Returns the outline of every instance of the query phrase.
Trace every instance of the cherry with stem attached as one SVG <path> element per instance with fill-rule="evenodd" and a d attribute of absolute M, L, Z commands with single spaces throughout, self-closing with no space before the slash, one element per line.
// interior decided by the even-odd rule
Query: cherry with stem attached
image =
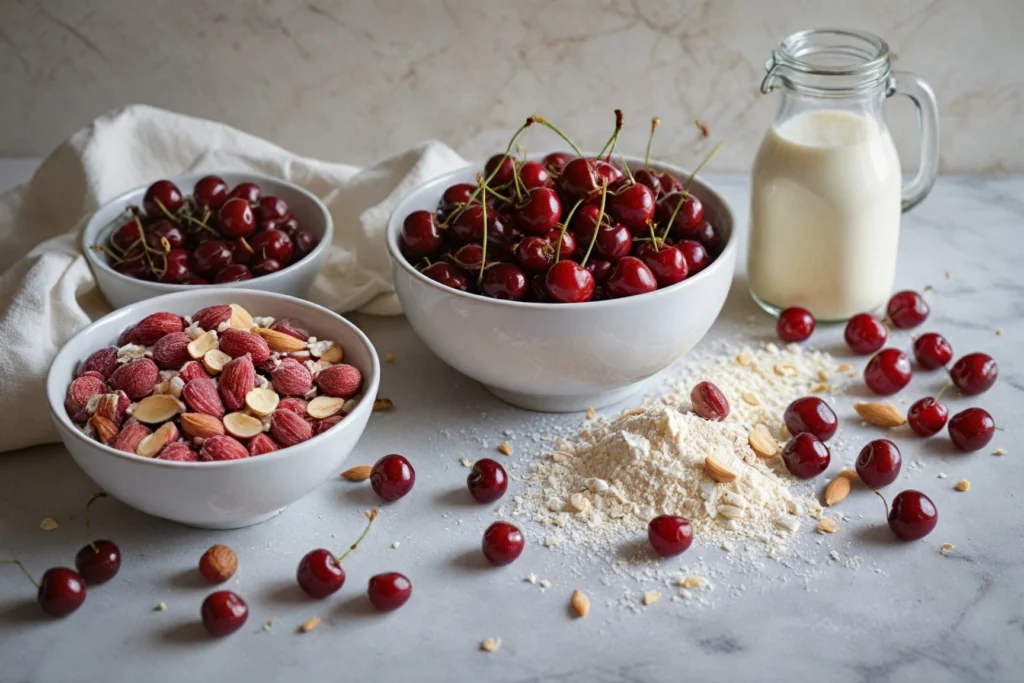
<path fill-rule="evenodd" d="M 56 567 L 48 569 L 43 575 L 40 581 L 36 581 L 19 559 L 0 559 L 0 564 L 16 564 L 37 589 L 37 601 L 43 611 L 50 616 L 62 617 L 72 613 L 79 609 L 86 599 L 86 581 L 74 570 L 64 567 Z"/>
<path fill-rule="evenodd" d="M 302 590 L 312 597 L 318 599 L 324 598 L 338 591 L 344 584 L 346 576 L 341 564 L 358 546 L 368 534 L 373 523 L 379 513 L 379 507 L 365 512 L 369 521 L 363 532 L 344 554 L 336 558 L 331 551 L 322 548 L 311 551 L 304 556 L 298 565 L 297 574 L 297 581 Z"/>
<path fill-rule="evenodd" d="M 97 500 L 108 497 L 106 493 L 99 492 L 90 499 L 86 506 L 86 534 L 89 541 L 75 556 L 75 565 L 78 572 L 84 579 L 88 585 L 97 585 L 107 582 L 117 574 L 121 565 L 121 553 L 119 548 L 114 542 L 107 540 L 93 540 L 91 533 L 91 507 Z"/>
<path fill-rule="evenodd" d="M 721 148 L 724 143 L 720 142 L 707 155 L 690 175 L 687 182 L 682 191 L 676 206 L 667 222 L 661 237 L 662 241 L 667 238 L 677 215 L 682 208 L 686 200 L 690 195 L 689 190 L 697 174 L 711 159 Z"/>

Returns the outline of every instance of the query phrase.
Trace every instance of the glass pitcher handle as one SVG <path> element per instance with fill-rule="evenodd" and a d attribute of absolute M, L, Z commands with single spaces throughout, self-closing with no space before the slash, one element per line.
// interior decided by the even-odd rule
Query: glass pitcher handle
<path fill-rule="evenodd" d="M 922 201 L 930 192 L 937 178 L 939 155 L 939 125 L 937 105 L 934 93 L 929 85 L 917 76 L 907 72 L 894 72 L 896 84 L 895 94 L 905 96 L 912 100 L 917 108 L 919 125 L 921 132 L 920 161 L 919 169 L 915 177 L 902 189 L 902 211 L 906 212 Z"/>

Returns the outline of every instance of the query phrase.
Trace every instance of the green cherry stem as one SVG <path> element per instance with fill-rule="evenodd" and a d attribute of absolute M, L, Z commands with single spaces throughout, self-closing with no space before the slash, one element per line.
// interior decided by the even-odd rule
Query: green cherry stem
<path fill-rule="evenodd" d="M 689 190 L 697 174 L 710 160 L 719 150 L 723 146 L 724 142 L 719 142 L 701 162 L 691 174 L 683 190 L 675 208 L 669 219 L 662 235 L 662 240 L 666 239 L 677 215 L 686 200 L 689 196 Z"/>
<path fill-rule="evenodd" d="M 485 266 L 487 262 L 488 228 L 488 218 L 486 197 L 487 183 L 481 174 L 477 174 L 478 187 L 482 192 L 481 198 L 483 225 L 483 233 L 481 263 L 477 282 L 478 288 L 482 282 Z"/>
<path fill-rule="evenodd" d="M 531 116 L 526 121 L 515 133 L 509 142 L 505 152 L 493 171 L 489 174 L 484 182 L 489 183 L 498 173 L 505 159 L 509 158 L 517 140 L 530 125 L 537 122 L 535 117 Z M 477 197 L 481 190 L 479 185 L 465 203 L 448 218 L 448 224 L 452 223 L 466 208 L 472 204 L 473 200 Z"/>
<path fill-rule="evenodd" d="M 601 150 L 595 157 L 598 158 L 604 156 L 606 151 L 611 150 L 609 153 L 609 158 L 614 151 L 617 140 L 624 125 L 624 113 L 619 109 L 614 110 L 615 118 L 615 129 L 612 135 Z"/>
<path fill-rule="evenodd" d="M 660 119 L 657 117 L 653 117 L 651 123 L 651 130 L 645 151 L 644 164 L 645 169 L 651 170 L 650 169 L 649 163 L 653 140 L 656 131 L 660 125 Z"/>
<path fill-rule="evenodd" d="M 37 589 L 41 586 L 34 577 L 28 571 L 21 561 L 13 558 L 4 558 L 0 560 L 0 564 L 16 564 L 26 576 L 33 584 Z"/>
<path fill-rule="evenodd" d="M 578 207 L 585 201 L 582 197 L 572 207 L 566 219 L 563 223 L 562 228 L 560 232 L 558 244 L 556 248 L 555 262 L 560 261 L 560 252 L 564 236 Z"/>
<path fill-rule="evenodd" d="M 886 518 L 888 518 L 889 510 L 888 502 L 882 493 L 880 493 L 876 488 L 871 490 L 882 500 L 885 511 Z"/>
<path fill-rule="evenodd" d="M 594 232 L 586 253 L 580 264 L 584 268 L 587 262 L 596 242 L 597 235 L 605 215 L 605 208 L 607 193 L 607 178 L 602 182 L 600 209 Z"/>
<path fill-rule="evenodd" d="M 578 157 L 582 158 L 584 155 L 575 143 L 550 122 L 546 118 L 535 115 L 529 118 L 528 122 L 536 123 L 550 129 L 570 145 Z"/>
<path fill-rule="evenodd" d="M 91 507 L 97 500 L 109 497 L 105 492 L 98 492 L 90 498 L 86 506 L 86 515 L 85 526 L 88 542 L 94 552 L 99 552 L 99 551 L 92 537 L 91 528 Z"/>
<path fill-rule="evenodd" d="M 651 242 L 653 247 L 656 252 L 660 251 L 658 244 L 658 240 L 655 231 L 655 226 L 653 221 L 649 220 L 648 219 L 647 223 L 651 236 Z"/>
<path fill-rule="evenodd" d="M 358 546 L 365 538 L 368 534 L 376 517 L 379 516 L 380 508 L 376 507 L 371 510 L 363 512 L 369 520 L 365 529 L 359 537 L 342 555 L 337 558 L 337 563 L 340 565 Z"/>

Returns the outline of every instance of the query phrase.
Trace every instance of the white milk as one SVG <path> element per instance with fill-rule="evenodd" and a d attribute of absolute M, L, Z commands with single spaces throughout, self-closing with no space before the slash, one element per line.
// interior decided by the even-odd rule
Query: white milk
<path fill-rule="evenodd" d="M 759 149 L 753 168 L 749 265 L 750 289 L 762 300 L 777 307 L 802 306 L 820 320 L 839 320 L 881 306 L 890 296 L 894 282 L 901 211 L 900 163 L 888 130 L 871 118 L 837 110 L 816 110 L 797 115 L 769 129 Z"/>

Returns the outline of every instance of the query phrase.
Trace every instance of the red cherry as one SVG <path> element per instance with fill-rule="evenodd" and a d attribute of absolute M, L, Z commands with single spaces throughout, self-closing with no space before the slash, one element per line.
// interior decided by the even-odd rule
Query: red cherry
<path fill-rule="evenodd" d="M 233 633 L 241 628 L 246 622 L 248 615 L 248 607 L 246 602 L 238 595 L 230 591 L 218 591 L 209 595 L 204 601 L 201 608 L 202 623 L 209 634 L 216 637 L 222 637 Z"/>
<path fill-rule="evenodd" d="M 549 269 L 545 277 L 545 284 L 547 292 L 551 299 L 558 303 L 578 303 L 590 301 L 594 293 L 595 287 L 595 281 L 593 276 L 587 269 L 572 261 L 564 260 L 556 263 Z"/>
<path fill-rule="evenodd" d="M 485 177 L 490 178 L 488 185 L 500 186 L 508 184 L 512 182 L 514 178 L 515 161 L 509 156 L 502 154 L 495 154 L 487 160 L 485 167 Z M 498 169 L 496 174 L 492 179 L 490 175 Z"/>
<path fill-rule="evenodd" d="M 888 516 L 888 524 L 893 533 L 902 540 L 907 541 L 918 540 L 926 536 L 935 528 L 938 518 L 938 514 L 933 502 L 924 494 L 915 490 L 905 490 L 896 495 L 893 500 Z"/>
<path fill-rule="evenodd" d="M 577 157 L 565 152 L 553 152 L 545 156 L 540 163 L 550 172 L 557 175 L 561 174 L 567 164 Z"/>
<path fill-rule="evenodd" d="M 627 256 L 618 261 L 615 268 L 606 285 L 607 294 L 612 298 L 619 298 L 641 294 L 657 290 L 657 282 L 649 267 L 639 259 L 632 256 Z"/>
<path fill-rule="evenodd" d="M 626 187 L 611 195 L 607 199 L 607 211 L 612 218 L 626 227 L 636 235 L 649 234 L 648 221 L 653 221 L 655 210 L 655 193 L 645 185 L 637 183 Z"/>
<path fill-rule="evenodd" d="M 373 489 L 384 501 L 394 501 L 403 497 L 412 489 L 416 479 L 415 472 L 411 464 L 404 456 L 397 454 L 391 454 L 383 457 L 376 462 L 371 470 L 370 481 Z"/>
<path fill-rule="evenodd" d="M 891 395 L 896 393 L 908 384 L 912 376 L 912 369 L 909 360 L 901 350 L 887 347 L 871 358 L 864 370 L 864 379 L 870 390 L 879 395 Z"/>
<path fill-rule="evenodd" d="M 544 234 L 554 227 L 559 221 L 562 213 L 562 205 L 557 193 L 552 188 L 540 187 L 529 191 L 523 203 L 516 207 L 516 221 L 519 227 L 526 233 L 536 235 Z"/>
<path fill-rule="evenodd" d="M 404 250 L 414 258 L 429 257 L 433 256 L 440 251 L 444 243 L 444 239 L 432 213 L 420 210 L 410 214 L 404 219 L 400 237 L 400 241 Z"/>
<path fill-rule="evenodd" d="M 456 217 L 450 226 L 451 232 L 458 241 L 464 243 L 482 243 L 484 234 L 483 207 L 479 204 L 472 204 Z M 487 218 L 487 230 L 489 236 L 507 234 L 509 230 L 501 216 L 488 207 Z"/>
<path fill-rule="evenodd" d="M 657 172 L 645 168 L 634 172 L 634 178 L 637 183 L 644 185 L 650 189 L 656 197 L 661 193 L 661 181 Z"/>
<path fill-rule="evenodd" d="M 675 245 L 683 255 L 686 261 L 689 276 L 695 275 L 707 267 L 710 263 L 710 258 L 705 248 L 698 242 L 690 240 L 683 240 Z"/>
<path fill-rule="evenodd" d="M 119 547 L 110 540 L 98 540 L 90 544 L 85 545 L 75 556 L 75 565 L 78 572 L 88 585 L 97 585 L 107 582 L 117 574 L 121 565 L 121 553 Z"/>
<path fill-rule="evenodd" d="M 146 243 L 150 249 L 160 252 L 165 252 L 165 241 L 171 250 L 183 248 L 186 243 L 186 235 L 181 226 L 167 219 L 160 219 L 145 228 Z"/>
<path fill-rule="evenodd" d="M 212 276 L 224 269 L 233 262 L 232 252 L 225 242 L 218 240 L 209 240 L 198 245 L 193 253 L 192 264 L 195 270 L 200 274 L 206 276 Z"/>
<path fill-rule="evenodd" d="M 593 277 L 596 284 L 599 285 L 604 284 L 610 277 L 615 266 L 610 261 L 599 258 L 591 258 L 587 263 L 585 268 Z"/>
<path fill-rule="evenodd" d="M 296 576 L 297 581 L 302 590 L 313 598 L 322 599 L 338 591 L 344 584 L 346 577 L 346 573 L 332 553 L 328 550 L 321 548 L 309 552 L 303 557 L 298 566 Z"/>
<path fill-rule="evenodd" d="M 246 281 L 252 279 L 252 273 L 248 267 L 238 264 L 232 264 L 218 272 L 214 280 L 215 284 L 221 284 L 225 283 Z"/>
<path fill-rule="evenodd" d="M 148 217 L 165 217 L 169 214 L 176 214 L 180 209 L 183 203 L 183 196 L 179 188 L 169 180 L 158 180 L 148 187 L 143 199 L 143 208 Z"/>
<path fill-rule="evenodd" d="M 367 592 L 370 602 L 378 611 L 385 612 L 394 611 L 406 603 L 412 594 L 412 585 L 408 578 L 398 572 L 390 572 L 373 576 L 369 581 Z"/>
<path fill-rule="evenodd" d="M 536 236 L 528 236 L 517 245 L 514 252 L 516 261 L 522 268 L 529 272 L 536 272 L 544 270 L 549 267 L 554 258 L 554 251 L 551 246 L 551 242 L 546 237 Z"/>
<path fill-rule="evenodd" d="M 218 212 L 218 223 L 221 233 L 228 237 L 249 237 L 256 229 L 256 223 L 254 214 L 250 205 L 247 201 L 236 197 L 230 197 L 222 206 Z"/>
<path fill-rule="evenodd" d="M 569 227 L 581 244 L 588 245 L 592 239 L 593 233 L 596 228 L 600 211 L 599 206 L 594 204 L 584 204 L 579 207 L 573 217 Z M 603 221 L 607 222 L 607 215 Z"/>
<path fill-rule="evenodd" d="M 569 231 L 562 232 L 560 228 L 554 228 L 547 233 L 545 237 L 551 245 L 552 253 L 557 253 L 559 260 L 566 259 L 570 259 L 576 255 L 578 247 L 576 237 Z M 561 240 L 561 248 L 558 250 L 559 240 Z"/>
<path fill-rule="evenodd" d="M 307 231 L 299 229 L 293 232 L 291 236 L 294 248 L 294 261 L 302 259 L 316 248 L 319 242 L 318 238 Z"/>
<path fill-rule="evenodd" d="M 450 258 L 454 265 L 462 269 L 475 278 L 480 269 L 483 256 L 483 250 L 480 244 L 470 243 L 462 246 L 453 253 Z M 489 259 L 488 264 L 492 263 Z"/>
<path fill-rule="evenodd" d="M 501 464 L 489 458 L 483 458 L 474 464 L 467 479 L 467 486 L 472 496 L 478 501 L 484 503 L 489 503 L 497 500 L 503 496 L 507 488 L 507 474 Z"/>
<path fill-rule="evenodd" d="M 85 582 L 82 576 L 67 567 L 56 567 L 47 570 L 42 576 L 37 593 L 37 602 L 46 614 L 56 617 L 62 617 L 72 613 L 79 609 L 85 600 L 87 591 Z"/>
<path fill-rule="evenodd" d="M 921 335 L 914 341 L 913 348 L 915 357 L 919 366 L 926 370 L 933 370 L 945 366 L 952 358 L 953 350 L 948 341 L 940 335 L 932 332 Z"/>
<path fill-rule="evenodd" d="M 263 195 L 259 199 L 255 207 L 255 213 L 257 221 L 262 224 L 287 218 L 290 214 L 289 208 L 286 202 L 279 197 L 271 195 Z"/>
<path fill-rule="evenodd" d="M 782 452 L 783 461 L 787 468 L 794 476 L 804 479 L 810 479 L 824 472 L 830 462 L 830 451 L 826 445 L 811 433 L 805 432 L 796 435 L 787 443 Z"/>
<path fill-rule="evenodd" d="M 594 164 L 594 169 L 598 176 L 599 180 L 599 185 L 606 181 L 609 191 L 616 191 L 625 180 L 625 175 L 618 167 L 606 161 L 599 159 L 593 159 L 589 160 Z"/>
<path fill-rule="evenodd" d="M 596 251 L 607 260 L 614 262 L 621 258 L 630 254 L 633 244 L 633 238 L 630 230 L 620 223 L 613 224 L 602 224 L 598 231 L 595 244 Z M 587 246 L 593 238 L 593 231 L 585 236 L 581 234 L 580 238 Z"/>
<path fill-rule="evenodd" d="M 470 198 L 476 190 L 476 186 L 466 183 L 462 183 L 448 187 L 442 196 L 441 204 L 444 209 L 449 210 L 461 205 L 469 202 Z"/>
<path fill-rule="evenodd" d="M 844 334 L 846 342 L 853 352 L 860 354 L 868 354 L 880 350 L 887 339 L 888 331 L 884 324 L 873 316 L 867 313 L 861 313 L 853 316 L 847 323 Z"/>
<path fill-rule="evenodd" d="M 226 243 L 231 252 L 233 263 L 248 266 L 251 262 L 254 254 L 252 247 L 244 238 L 235 238 Z"/>
<path fill-rule="evenodd" d="M 678 239 L 695 239 L 698 232 L 704 220 L 704 209 L 701 201 L 693 195 L 688 195 L 685 199 L 682 206 L 677 213 L 670 229 L 670 234 Z M 671 217 L 683 195 L 677 192 L 664 196 L 659 203 L 657 213 L 659 223 L 665 224 Z"/>
<path fill-rule="evenodd" d="M 660 173 L 659 179 L 663 194 L 669 194 L 683 191 L 683 183 L 671 173 L 667 172 Z"/>
<path fill-rule="evenodd" d="M 998 364 L 987 354 L 977 352 L 968 354 L 957 360 L 950 372 L 950 376 L 954 384 L 964 393 L 970 395 L 982 394 L 993 386 L 998 376 Z"/>
<path fill-rule="evenodd" d="M 278 272 L 284 268 L 281 262 L 273 258 L 265 258 L 258 256 L 253 259 L 251 270 L 253 277 L 260 277 Z"/>
<path fill-rule="evenodd" d="M 273 229 L 268 229 L 252 238 L 249 243 L 253 251 L 254 258 L 274 259 L 283 264 L 288 264 L 293 260 L 294 248 L 291 238 L 281 230 Z"/>
<path fill-rule="evenodd" d="M 465 275 L 457 271 L 455 267 L 450 264 L 442 262 L 436 262 L 426 268 L 421 272 L 429 278 L 449 287 L 463 291 L 468 291 L 468 281 Z"/>
<path fill-rule="evenodd" d="M 710 256 L 717 256 L 722 252 L 723 240 L 721 235 L 715 227 L 707 221 L 703 221 L 695 232 L 694 239 L 703 245 Z"/>
<path fill-rule="evenodd" d="M 524 537 L 520 530 L 510 523 L 499 521 L 490 525 L 484 533 L 482 543 L 482 551 L 487 560 L 493 565 L 500 566 L 508 565 L 517 559 L 523 551 L 524 545 Z"/>
<path fill-rule="evenodd" d="M 780 313 L 777 323 L 777 334 L 782 341 L 789 342 L 799 342 L 806 341 L 814 331 L 815 321 L 810 312 L 803 308 L 797 307 L 790 307 Z"/>
<path fill-rule="evenodd" d="M 500 300 L 521 301 L 525 299 L 529 290 L 529 282 L 523 270 L 516 265 L 509 263 L 497 263 L 485 269 L 480 288 L 483 295 Z"/>
<path fill-rule="evenodd" d="M 599 191 L 602 185 L 601 177 L 596 170 L 596 162 L 583 158 L 574 158 L 565 165 L 561 172 L 558 182 L 560 192 L 564 198 L 574 201 L 595 193 Z"/>
<path fill-rule="evenodd" d="M 887 315 L 895 327 L 902 329 L 907 329 L 915 327 L 921 324 L 927 319 L 930 309 L 921 295 L 914 291 L 906 290 L 894 294 L 887 304 Z"/>
<path fill-rule="evenodd" d="M 528 161 L 523 164 L 519 170 L 520 180 L 527 189 L 531 189 L 543 187 L 552 187 L 552 183 L 551 174 L 545 166 L 535 161 Z"/>
<path fill-rule="evenodd" d="M 202 178 L 194 184 L 193 196 L 197 204 L 202 208 L 208 209 L 212 212 L 218 210 L 228 197 L 228 186 L 224 180 L 217 176 L 210 175 Z"/>
<path fill-rule="evenodd" d="M 861 480 L 869 487 L 873 489 L 882 488 L 894 482 L 900 473 L 902 461 L 900 451 L 892 441 L 885 439 L 878 439 L 867 443 L 860 452 L 855 465 L 856 471 Z"/>
<path fill-rule="evenodd" d="M 163 261 L 164 269 L 164 274 L 158 278 L 161 282 L 174 284 L 183 282 L 192 277 L 194 274 L 191 268 L 191 261 L 192 253 L 185 249 L 174 249 L 166 254 Z"/>
<path fill-rule="evenodd" d="M 976 451 L 985 447 L 994 435 L 995 423 L 990 414 L 982 408 L 972 407 L 954 415 L 949 421 L 948 430 L 951 440 L 958 449 L 968 452 Z"/>
<path fill-rule="evenodd" d="M 685 256 L 678 247 L 662 244 L 656 248 L 649 242 L 643 244 L 638 251 L 638 255 L 653 273 L 659 287 L 666 287 L 684 280 L 688 274 L 688 268 Z"/>
<path fill-rule="evenodd" d="M 948 417 L 948 409 L 934 398 L 927 397 L 919 400 L 912 404 L 907 415 L 907 421 L 914 432 L 923 437 L 930 437 L 939 432 L 946 425 Z"/>
<path fill-rule="evenodd" d="M 784 420 L 788 430 L 794 436 L 801 433 L 810 433 L 823 442 L 828 441 L 836 433 L 838 426 L 838 419 L 831 407 L 820 398 L 812 396 L 808 396 L 792 401 L 784 412 Z"/>
<path fill-rule="evenodd" d="M 229 198 L 237 198 L 242 199 L 251 204 L 256 204 L 259 200 L 261 196 L 261 189 L 257 184 L 249 182 L 243 182 L 233 188 L 229 194 Z"/>
<path fill-rule="evenodd" d="M 141 237 L 140 224 L 137 220 L 133 219 L 119 226 L 111 235 L 110 240 L 112 245 L 116 247 L 118 251 L 123 252 L 135 245 Z"/>
<path fill-rule="evenodd" d="M 648 538 L 650 543 L 659 556 L 666 557 L 678 555 L 689 549 L 693 539 L 693 531 L 690 522 L 684 517 L 672 515 L 661 515 L 651 520 L 648 525 Z"/>

